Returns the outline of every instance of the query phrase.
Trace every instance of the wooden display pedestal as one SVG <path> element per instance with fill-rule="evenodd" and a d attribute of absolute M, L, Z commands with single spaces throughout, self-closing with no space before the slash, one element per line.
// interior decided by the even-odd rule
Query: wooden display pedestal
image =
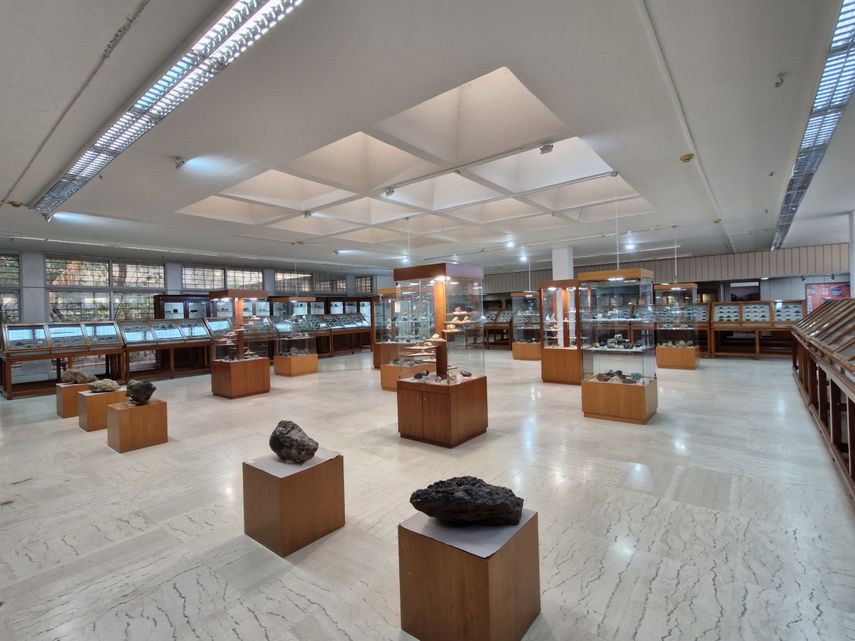
<path fill-rule="evenodd" d="M 133 405 L 128 402 L 116 403 L 107 406 L 107 443 L 111 448 L 120 453 L 166 443 L 168 442 L 167 418 L 167 403 L 159 399 L 150 399 L 146 405 Z"/>
<path fill-rule="evenodd" d="M 87 390 L 77 392 L 77 408 L 80 428 L 89 431 L 99 430 L 107 428 L 107 405 L 126 401 L 127 393 L 125 388 L 110 392 L 91 392 Z"/>
<path fill-rule="evenodd" d="M 585 417 L 602 419 L 640 424 L 645 424 L 656 414 L 658 401 L 657 384 L 656 379 L 643 385 L 608 382 L 601 382 L 594 379 L 582 381 L 582 408 Z"/>
<path fill-rule="evenodd" d="M 216 359 L 211 361 L 211 388 L 214 395 L 229 398 L 239 398 L 256 394 L 270 392 L 270 373 L 269 360 L 265 358 L 249 358 L 240 360 L 227 361 Z"/>
<path fill-rule="evenodd" d="M 274 374 L 282 376 L 298 376 L 310 374 L 318 372 L 318 358 L 317 353 L 293 356 L 282 356 L 278 355 L 274 356 Z"/>
<path fill-rule="evenodd" d="M 541 360 L 542 344 L 539 342 L 535 343 L 515 342 L 512 345 L 512 354 L 514 360 L 527 360 L 534 361 Z"/>
<path fill-rule="evenodd" d="M 397 365 L 387 364 L 380 365 L 380 380 L 382 389 L 388 391 L 396 391 L 399 378 L 411 378 L 414 374 L 427 370 L 435 374 L 437 366 L 433 363 L 426 363 L 418 365 L 403 367 Z"/>
<path fill-rule="evenodd" d="M 88 391 L 88 384 L 62 383 L 56 383 L 56 407 L 57 415 L 62 418 L 66 418 L 78 416 L 78 402 L 77 397 L 78 393 Z"/>
<path fill-rule="evenodd" d="M 473 526 L 462 528 L 450 527 L 420 513 L 401 523 L 398 528 L 401 613 L 401 629 L 422 641 L 520 641 L 540 612 L 540 586 L 537 512 L 524 509 L 520 523 L 515 526 Z"/>
<path fill-rule="evenodd" d="M 699 365 L 700 356 L 698 347 L 689 348 L 687 347 L 670 347 L 656 346 L 656 364 L 658 368 L 673 369 L 687 369 L 685 370 L 697 369 Z"/>
<path fill-rule="evenodd" d="M 301 465 L 284 462 L 274 454 L 243 462 L 244 528 L 245 534 L 280 556 L 286 556 L 343 526 L 345 522 L 343 460 L 342 454 L 319 449 L 313 458 Z"/>
<path fill-rule="evenodd" d="M 574 348 L 552 348 L 544 347 L 541 351 L 541 373 L 543 382 L 570 384 L 580 384 L 582 380 L 582 351 Z"/>
<path fill-rule="evenodd" d="M 485 432 L 488 425 L 487 380 L 485 376 L 475 376 L 450 385 L 445 383 L 425 383 L 411 379 L 398 379 L 397 384 L 398 429 L 400 436 L 447 447 L 453 447 Z"/>

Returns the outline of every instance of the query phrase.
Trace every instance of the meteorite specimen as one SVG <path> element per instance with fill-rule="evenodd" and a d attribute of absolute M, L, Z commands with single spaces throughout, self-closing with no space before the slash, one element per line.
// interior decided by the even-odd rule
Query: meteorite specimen
<path fill-rule="evenodd" d="M 127 386 L 127 393 L 130 403 L 136 405 L 143 405 L 147 404 L 156 388 L 151 382 L 133 379 L 128 381 Z"/>
<path fill-rule="evenodd" d="M 91 374 L 75 369 L 67 369 L 62 373 L 61 380 L 62 383 L 70 383 L 81 384 L 90 383 L 96 381 L 97 377 Z"/>
<path fill-rule="evenodd" d="M 283 461 L 301 464 L 311 459 L 315 454 L 318 448 L 318 442 L 310 437 L 295 423 L 289 420 L 281 420 L 271 434 L 269 444 L 272 449 Z"/>
<path fill-rule="evenodd" d="M 519 523 L 522 513 L 523 499 L 515 495 L 512 490 L 504 487 L 491 485 L 478 478 L 470 476 L 463 476 L 435 482 L 423 489 L 416 490 L 410 497 L 410 502 L 416 509 L 440 520 L 449 525 L 515 525 Z"/>
<path fill-rule="evenodd" d="M 89 389 L 93 392 L 110 392 L 118 390 L 120 386 L 117 382 L 111 379 L 104 379 L 89 383 Z"/>

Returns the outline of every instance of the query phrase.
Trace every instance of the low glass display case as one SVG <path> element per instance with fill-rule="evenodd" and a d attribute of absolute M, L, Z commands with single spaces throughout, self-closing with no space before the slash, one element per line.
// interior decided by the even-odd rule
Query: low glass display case
<path fill-rule="evenodd" d="M 512 355 L 515 360 L 541 360 L 541 329 L 540 306 L 540 291 L 512 292 Z"/>
<path fill-rule="evenodd" d="M 157 343 L 157 338 L 153 330 L 147 322 L 143 321 L 118 321 L 119 328 L 125 343 L 129 347 L 154 347 Z"/>
<path fill-rule="evenodd" d="M 49 345 L 46 328 L 44 324 L 15 323 L 3 325 L 3 347 L 5 352 L 10 353 L 25 353 L 29 354 L 40 353 L 45 353 L 49 351 Z"/>
<path fill-rule="evenodd" d="M 85 338 L 85 334 L 81 323 L 49 323 L 47 326 L 50 343 L 51 351 L 55 353 L 60 351 L 77 352 L 86 350 L 87 346 Z"/>
<path fill-rule="evenodd" d="M 209 318 L 204 319 L 210 335 L 214 340 L 221 338 L 231 332 L 234 328 L 234 322 L 229 318 Z"/>
<path fill-rule="evenodd" d="M 89 346 L 90 350 L 107 349 L 122 347 L 123 343 L 117 326 L 114 321 L 92 321 L 83 323 L 86 335 L 86 339 Z"/>
<path fill-rule="evenodd" d="M 185 338 L 179 324 L 179 320 L 154 320 L 150 322 L 151 328 L 159 344 L 180 343 L 184 342 Z"/>
<path fill-rule="evenodd" d="M 580 303 L 583 364 L 582 401 L 585 416 L 645 424 L 655 413 L 658 401 L 656 371 L 652 272 L 640 268 L 604 272 L 591 272 L 580 274 Z"/>
<path fill-rule="evenodd" d="M 579 320 L 579 300 L 580 292 L 579 281 L 572 279 L 544 281 L 540 283 L 541 339 L 541 377 L 544 382 L 571 384 L 580 384 L 582 379 L 582 363 L 579 348 L 582 343 Z"/>
<path fill-rule="evenodd" d="M 243 326 L 246 340 L 251 342 L 268 341 L 276 339 L 278 334 L 272 321 L 269 316 L 252 316 L 250 317 L 245 317 L 243 321 Z"/>
<path fill-rule="evenodd" d="M 203 318 L 193 318 L 191 319 L 183 319 L 176 322 L 179 326 L 184 337 L 187 342 L 198 342 L 202 343 L 211 341 L 211 336 Z"/>

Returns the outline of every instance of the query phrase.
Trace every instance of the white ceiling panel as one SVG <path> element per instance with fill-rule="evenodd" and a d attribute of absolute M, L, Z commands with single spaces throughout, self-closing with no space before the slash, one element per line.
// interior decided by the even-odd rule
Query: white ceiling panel
<path fill-rule="evenodd" d="M 529 199 L 553 211 L 559 211 L 578 208 L 583 206 L 609 202 L 617 198 L 622 199 L 636 195 L 635 191 L 621 176 L 615 178 L 609 177 L 580 182 L 529 195 Z"/>
<path fill-rule="evenodd" d="M 474 174 L 494 184 L 516 193 L 538 189 L 587 177 L 611 172 L 612 168 L 606 163 L 586 144 L 578 138 L 574 137 L 554 143 L 552 151 L 544 154 L 537 148 L 522 152 L 486 163 L 467 168 L 467 172 Z"/>
<path fill-rule="evenodd" d="M 394 193 L 390 195 L 383 195 L 384 200 L 402 203 L 413 207 L 429 211 L 438 211 L 460 207 L 478 202 L 502 197 L 500 193 L 455 173 L 451 173 L 395 188 Z"/>
<path fill-rule="evenodd" d="M 294 216 L 278 208 L 217 196 L 212 196 L 179 210 L 175 213 L 253 225 L 259 225 L 284 216 Z"/>
<path fill-rule="evenodd" d="M 328 235 L 357 228 L 359 225 L 350 222 L 340 221 L 325 217 L 321 214 L 314 214 L 310 216 L 298 216 L 289 220 L 272 224 L 270 227 L 277 229 L 312 235 Z"/>
<path fill-rule="evenodd" d="M 606 203 L 582 208 L 578 218 L 580 222 L 586 223 L 597 222 L 605 220 L 613 220 L 617 215 L 618 219 L 633 216 L 651 213 L 655 210 L 644 198 L 639 197 L 614 203 Z"/>
<path fill-rule="evenodd" d="M 384 225 L 385 227 L 397 230 L 401 232 L 413 234 L 427 234 L 458 228 L 466 223 L 439 215 L 430 214 L 414 217 L 407 220 L 401 220 Z"/>
<path fill-rule="evenodd" d="M 320 207 L 354 195 L 352 192 L 274 170 L 268 170 L 259 175 L 241 182 L 220 192 L 224 195 L 232 196 L 267 204 L 303 211 Z"/>
<path fill-rule="evenodd" d="M 438 171 L 439 167 L 403 150 L 376 139 L 363 132 L 358 132 L 301 157 L 289 164 L 288 168 L 296 173 L 335 184 L 350 190 L 362 193 L 373 191 L 397 183 Z"/>
<path fill-rule="evenodd" d="M 353 231 L 338 234 L 334 237 L 365 243 L 386 243 L 404 238 L 400 232 L 393 231 L 381 228 L 364 228 Z"/>
<path fill-rule="evenodd" d="M 512 198 L 477 204 L 449 211 L 446 215 L 469 222 L 480 224 L 487 224 L 511 218 L 541 213 L 538 208 Z"/>
<path fill-rule="evenodd" d="M 372 225 L 385 223 L 416 214 L 419 210 L 399 203 L 380 200 L 367 197 L 326 208 L 315 210 L 326 217 L 344 220 L 366 225 Z"/>

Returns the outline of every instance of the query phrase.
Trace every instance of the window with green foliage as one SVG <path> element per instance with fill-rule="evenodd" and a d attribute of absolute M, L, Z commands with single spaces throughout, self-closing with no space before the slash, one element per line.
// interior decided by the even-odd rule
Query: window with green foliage
<path fill-rule="evenodd" d="M 0 291 L 0 323 L 12 323 L 20 321 L 19 306 L 19 293 L 15 291 Z"/>
<path fill-rule="evenodd" d="M 182 288 L 186 290 L 202 290 L 209 291 L 225 288 L 225 271 L 223 268 L 194 266 L 184 266 L 182 269 Z"/>
<path fill-rule="evenodd" d="M 104 260 L 46 256 L 45 261 L 45 267 L 46 283 L 48 287 L 109 287 L 109 261 Z"/>
<path fill-rule="evenodd" d="M 0 285 L 7 286 L 20 286 L 20 261 L 18 256 L 14 255 L 0 255 Z"/>
<path fill-rule="evenodd" d="M 252 269 L 230 268 L 227 271 L 227 287 L 237 289 L 263 289 L 263 271 L 259 269 Z"/>
<path fill-rule="evenodd" d="M 56 322 L 69 321 L 110 320 L 110 292 L 60 290 L 48 292 L 50 321 Z"/>
<path fill-rule="evenodd" d="M 113 308 L 114 320 L 142 320 L 154 317 L 154 294 L 145 292 L 113 292 Z"/>
<path fill-rule="evenodd" d="M 112 286 L 116 288 L 139 289 L 163 289 L 165 285 L 165 269 L 163 264 L 135 263 L 136 262 L 113 261 L 111 266 L 112 280 Z"/>
<path fill-rule="evenodd" d="M 275 291 L 283 293 L 308 292 L 312 291 L 312 275 L 308 273 L 299 273 L 280 271 L 276 271 L 274 275 L 274 281 Z"/>
<path fill-rule="evenodd" d="M 374 276 L 355 276 L 355 289 L 356 293 L 365 294 L 374 293 Z"/>

